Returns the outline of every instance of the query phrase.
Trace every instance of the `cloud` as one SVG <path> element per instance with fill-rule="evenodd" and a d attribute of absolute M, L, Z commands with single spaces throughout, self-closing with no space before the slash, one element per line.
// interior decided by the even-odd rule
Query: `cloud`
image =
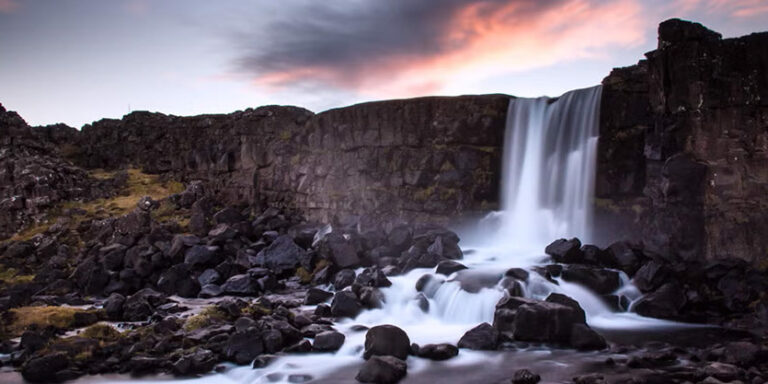
<path fill-rule="evenodd" d="M 238 70 L 251 75 L 255 84 L 275 88 L 294 87 L 300 85 L 330 86 L 374 97 L 404 97 L 437 92 L 456 78 L 488 78 L 495 75 L 538 68 L 575 59 L 603 56 L 606 48 L 636 46 L 644 41 L 646 31 L 640 4 L 634 0 L 602 1 L 576 0 L 443 0 L 438 8 L 434 2 L 406 0 L 390 0 L 370 2 L 347 2 L 350 6 L 310 5 L 302 9 L 295 9 L 291 16 L 283 16 L 259 29 L 238 34 L 241 55 L 237 59 Z"/>
<path fill-rule="evenodd" d="M 682 11 L 700 10 L 710 14 L 724 14 L 733 17 L 741 18 L 752 17 L 768 13 L 768 3 L 764 0 L 679 0 L 679 6 Z"/>
<path fill-rule="evenodd" d="M 19 3 L 14 0 L 0 0 L 0 13 L 12 13 L 16 11 L 19 7 Z"/>

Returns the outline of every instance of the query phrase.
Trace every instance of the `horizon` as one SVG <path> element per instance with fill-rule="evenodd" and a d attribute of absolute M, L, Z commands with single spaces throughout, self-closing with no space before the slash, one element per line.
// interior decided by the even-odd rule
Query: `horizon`
<path fill-rule="evenodd" d="M 450 0 L 439 9 L 420 3 L 397 1 L 385 5 L 360 0 L 342 5 L 315 4 L 304 0 L 285 5 L 239 1 L 223 4 L 172 1 L 128 0 L 105 4 L 91 0 L 39 3 L 26 0 L 0 0 L 0 52 L 6 53 L 0 61 L 0 101 L 6 109 L 18 112 L 31 126 L 62 123 L 78 128 L 104 118 L 117 119 L 134 111 L 147 111 L 179 116 L 228 113 L 268 105 L 293 105 L 317 112 L 369 102 L 420 97 L 501 94 L 523 97 L 558 96 L 570 90 L 598 85 L 613 68 L 631 66 L 656 47 L 657 24 L 671 17 L 697 22 L 729 39 L 763 30 L 768 7 L 757 1 L 687 0 L 642 2 L 635 0 L 599 1 L 577 0 L 535 2 L 516 0 Z"/>

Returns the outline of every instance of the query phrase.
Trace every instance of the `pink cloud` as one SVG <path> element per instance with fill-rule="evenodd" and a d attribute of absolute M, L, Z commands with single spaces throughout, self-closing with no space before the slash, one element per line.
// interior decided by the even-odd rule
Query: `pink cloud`
<path fill-rule="evenodd" d="M 732 17 L 752 17 L 768 13 L 768 3 L 764 0 L 678 0 L 678 9 L 682 12 L 686 12 L 694 10 L 700 10 L 712 14 L 725 14 Z"/>
<path fill-rule="evenodd" d="M 622 0 L 606 3 L 583 0 L 567 0 L 533 14 L 520 11 L 521 2 L 502 3 L 476 2 L 460 8 L 452 14 L 441 35 L 441 46 L 450 48 L 434 53 L 403 53 L 371 58 L 370 64 L 351 70 L 343 66 L 318 66 L 311 64 L 286 68 L 263 73 L 254 80 L 256 85 L 280 88 L 303 82 L 320 82 L 373 97 L 410 97 L 438 92 L 456 79 L 480 79 L 512 72 L 539 68 L 576 59 L 603 57 L 610 47 L 636 46 L 644 42 L 647 23 L 644 19 L 641 4 L 634 0 Z"/>
<path fill-rule="evenodd" d="M 16 11 L 19 7 L 19 3 L 14 0 L 0 0 L 0 13 L 12 13 Z"/>

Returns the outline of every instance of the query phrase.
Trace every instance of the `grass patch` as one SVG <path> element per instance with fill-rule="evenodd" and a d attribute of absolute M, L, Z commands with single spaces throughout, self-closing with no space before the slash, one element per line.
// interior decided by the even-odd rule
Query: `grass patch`
<path fill-rule="evenodd" d="M 200 313 L 190 317 L 185 322 L 183 328 L 187 331 L 191 331 L 203 328 L 211 325 L 219 321 L 227 320 L 227 314 L 218 309 L 216 306 L 210 306 L 203 309 Z"/>
<path fill-rule="evenodd" d="M 86 338 L 102 341 L 115 341 L 121 337 L 120 332 L 115 329 L 111 326 L 106 324 L 95 324 L 82 331 L 79 336 Z"/>
<path fill-rule="evenodd" d="M 69 329 L 75 327 L 75 314 L 82 312 L 90 312 L 84 309 L 69 307 L 43 306 L 37 307 L 25 307 L 15 308 L 10 310 L 13 316 L 12 322 L 8 325 L 7 330 L 11 335 L 18 336 L 32 324 L 42 327 L 51 326 L 62 329 Z"/>
<path fill-rule="evenodd" d="M 7 284 L 11 284 L 29 283 L 34 279 L 35 275 L 30 275 L 22 274 L 14 268 L 7 268 L 0 267 L 0 280 Z"/>

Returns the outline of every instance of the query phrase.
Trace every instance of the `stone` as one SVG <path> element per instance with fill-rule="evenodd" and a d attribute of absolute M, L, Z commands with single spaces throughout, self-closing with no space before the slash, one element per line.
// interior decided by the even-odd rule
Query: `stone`
<path fill-rule="evenodd" d="M 355 294 L 350 291 L 342 291 L 336 293 L 331 304 L 331 312 L 334 317 L 347 317 L 354 318 L 361 312 L 363 308 Z"/>
<path fill-rule="evenodd" d="M 318 252 L 323 258 L 329 261 L 338 268 L 342 269 L 347 268 L 351 268 L 359 266 L 361 262 L 356 248 L 352 241 L 345 238 L 345 236 L 334 232 L 332 232 L 325 236 L 318 246 Z"/>
<path fill-rule="evenodd" d="M 559 239 L 554 241 L 545 248 L 545 253 L 551 256 L 554 261 L 560 263 L 578 263 L 582 261 L 584 256 L 581 250 L 581 241 L 577 238 L 573 238 L 569 240 Z"/>
<path fill-rule="evenodd" d="M 440 274 L 444 274 L 442 275 L 448 276 L 455 272 L 462 270 L 467 269 L 467 267 L 460 263 L 453 260 L 444 260 L 437 264 L 435 273 Z"/>
<path fill-rule="evenodd" d="M 36 383 L 57 382 L 57 373 L 65 369 L 69 366 L 70 362 L 69 358 L 65 352 L 57 352 L 30 359 L 22 366 L 21 371 L 22 377 L 27 381 Z"/>
<path fill-rule="evenodd" d="M 524 341 L 555 342 L 568 343 L 570 340 L 571 332 L 574 324 L 578 324 L 583 322 L 582 315 L 569 306 L 550 302 L 537 302 L 522 305 L 517 308 L 517 312 L 515 317 L 514 334 L 514 339 Z"/>
<path fill-rule="evenodd" d="M 646 293 L 655 290 L 665 283 L 671 274 L 671 271 L 662 263 L 652 260 L 644 265 L 638 270 L 633 279 L 633 283 L 641 292 Z"/>
<path fill-rule="evenodd" d="M 458 348 L 465 348 L 475 350 L 494 350 L 497 348 L 499 339 L 499 332 L 488 323 L 483 323 L 468 331 L 462 336 L 458 343 Z"/>
<path fill-rule="evenodd" d="M 230 277 L 221 287 L 223 293 L 231 295 L 242 296 L 257 296 L 259 292 L 258 286 L 249 274 L 241 274 Z"/>
<path fill-rule="evenodd" d="M 221 282 L 221 277 L 219 273 L 214 269 L 207 269 L 200 274 L 197 279 L 198 283 L 202 286 L 210 284 L 217 284 Z"/>
<path fill-rule="evenodd" d="M 214 222 L 217 224 L 235 224 L 243 221 L 247 219 L 241 214 L 241 212 L 232 207 L 228 207 L 221 210 L 217 212 L 213 215 Z"/>
<path fill-rule="evenodd" d="M 586 287 L 599 295 L 610 294 L 616 291 L 620 285 L 620 278 L 618 273 L 614 271 L 595 267 L 576 265 L 571 265 L 563 269 L 560 277 L 567 282 L 573 282 Z"/>
<path fill-rule="evenodd" d="M 160 291 L 168 295 L 178 295 L 182 297 L 191 298 L 197 297 L 200 290 L 200 285 L 197 280 L 193 279 L 190 272 L 190 265 L 183 263 L 172 266 L 161 274 L 159 280 L 158 278 L 157 286 Z"/>
<path fill-rule="evenodd" d="M 297 245 L 289 235 L 282 235 L 277 238 L 267 247 L 259 252 L 256 257 L 257 265 L 267 268 L 276 274 L 281 275 L 287 273 L 292 273 L 297 267 L 302 259 L 305 255 L 306 251 Z"/>
<path fill-rule="evenodd" d="M 686 302 L 686 297 L 681 287 L 675 283 L 666 283 L 655 291 L 647 294 L 634 303 L 633 310 L 637 313 L 644 316 L 671 319 L 675 319 L 681 317 L 681 310 Z"/>
<path fill-rule="evenodd" d="M 236 332 L 231 335 L 227 341 L 224 350 L 224 354 L 227 359 L 239 365 L 244 365 L 249 364 L 259 355 L 264 352 L 264 348 L 262 338 L 259 332 L 253 328 L 242 332 Z"/>
<path fill-rule="evenodd" d="M 304 304 L 307 305 L 315 305 L 326 302 L 334 296 L 334 294 L 317 288 L 310 288 L 307 292 L 307 296 L 305 297 Z"/>
<path fill-rule="evenodd" d="M 109 320 L 117 321 L 122 318 L 123 310 L 123 305 L 126 300 L 125 296 L 118 293 L 113 293 L 103 302 L 103 307 Z"/>
<path fill-rule="evenodd" d="M 183 354 L 179 359 L 174 362 L 172 368 L 175 375 L 182 376 L 186 376 L 204 374 L 212 371 L 217 362 L 216 357 L 212 351 L 205 349 L 196 349 L 192 352 Z"/>
<path fill-rule="evenodd" d="M 604 338 L 588 326 L 585 324 L 574 324 L 571 331 L 569 345 L 579 350 L 598 350 L 606 348 L 607 344 Z"/>
<path fill-rule="evenodd" d="M 318 351 L 335 351 L 341 348 L 344 343 L 345 339 L 345 335 L 339 332 L 333 331 L 327 331 L 316 334 L 314 338 L 313 348 Z"/>
<path fill-rule="evenodd" d="M 522 369 L 515 371 L 511 380 L 512 384 L 534 384 L 538 383 L 541 379 L 540 375 L 534 373 L 526 369 Z"/>
<path fill-rule="evenodd" d="M 356 276 L 355 271 L 350 269 L 343 269 L 336 273 L 333 284 L 335 289 L 339 291 L 353 284 L 355 280 Z"/>
<path fill-rule="evenodd" d="M 457 356 L 459 352 L 458 348 L 453 345 L 445 343 L 440 344 L 430 344 L 424 345 L 419 347 L 417 355 L 420 357 L 425 358 L 432 360 L 441 361 L 450 359 Z"/>
<path fill-rule="evenodd" d="M 215 264 L 218 260 L 216 253 L 218 249 L 218 247 L 199 245 L 195 245 L 188 249 L 185 253 L 184 263 L 194 267 L 197 266 L 205 266 Z"/>
<path fill-rule="evenodd" d="M 406 376 L 407 372 L 407 365 L 403 360 L 390 356 L 374 356 L 363 364 L 355 378 L 358 381 L 363 383 L 392 384 L 396 383 Z"/>
<path fill-rule="evenodd" d="M 370 328 L 366 333 L 365 342 L 364 358 L 368 359 L 374 356 L 392 356 L 402 360 L 406 359 L 410 351 L 410 340 L 407 334 L 401 329 L 392 325 L 381 325 Z"/>

